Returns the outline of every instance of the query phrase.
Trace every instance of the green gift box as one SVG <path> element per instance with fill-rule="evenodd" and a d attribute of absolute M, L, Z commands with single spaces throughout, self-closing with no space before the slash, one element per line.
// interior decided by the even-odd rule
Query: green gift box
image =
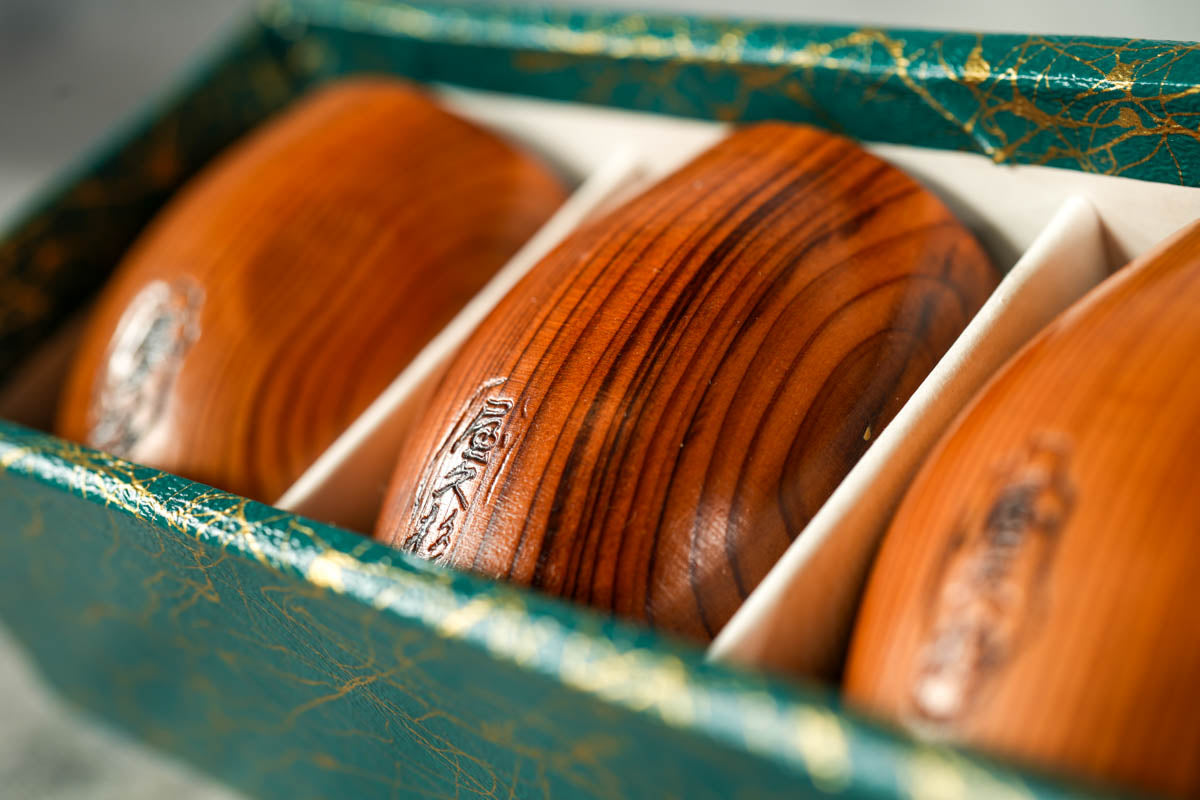
<path fill-rule="evenodd" d="M 834 691 L 711 660 L 694 647 L 526 590 L 430 566 L 350 532 L 138 465 L 11 423 L 0 423 L 0 615 L 32 654 L 45 678 L 75 704 L 259 797 L 466 797 L 1096 797 L 1112 793 L 953 749 L 923 744 L 844 709 Z M 402 74 L 420 82 L 709 120 L 783 119 L 813 123 L 868 140 L 983 154 L 994 161 L 1056 167 L 1197 188 L 1200 178 L 1200 47 L 1181 43 L 854 29 L 633 15 L 340 0 L 276 0 L 173 92 L 118 134 L 0 239 L 0 366 L 10 377 L 86 303 L 141 229 L 178 187 L 229 143 L 320 81 L 362 71 Z"/>

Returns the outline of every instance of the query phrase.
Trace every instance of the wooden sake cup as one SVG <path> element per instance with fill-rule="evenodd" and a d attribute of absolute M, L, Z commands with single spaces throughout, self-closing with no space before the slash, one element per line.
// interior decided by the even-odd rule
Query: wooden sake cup
<path fill-rule="evenodd" d="M 1195 225 L 1110 278 L 1056 320 L 1006 365 L 975 399 L 939 444 L 908 492 L 882 545 L 855 629 L 845 683 L 850 700 L 930 735 L 968 742 L 1017 759 L 1168 794 L 1200 795 L 1200 527 L 1197 454 L 1200 450 L 1200 312 L 1200 225 Z"/>
<path fill-rule="evenodd" d="M 938 359 L 994 287 L 996 276 L 976 242 L 935 197 L 905 175 L 844 138 L 799 126 L 764 124 L 742 129 L 641 196 L 571 236 L 512 291 L 465 344 L 401 452 L 376 533 L 377 538 L 429 559 L 525 584 L 695 638 L 710 639 L 773 564 Z"/>
<path fill-rule="evenodd" d="M 269 503 L 277 498 L 564 200 L 564 186 L 547 168 L 493 135 L 440 109 L 422 93 L 395 80 L 357 77 L 318 90 L 232 147 L 184 188 L 142 235 L 101 295 L 69 377 L 57 423 L 62 436 Z"/>

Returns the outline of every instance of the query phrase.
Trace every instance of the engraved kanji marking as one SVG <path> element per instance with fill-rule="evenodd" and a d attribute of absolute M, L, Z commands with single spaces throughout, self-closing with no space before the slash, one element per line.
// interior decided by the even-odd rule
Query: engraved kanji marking
<path fill-rule="evenodd" d="M 1014 656 L 1036 622 L 1044 600 L 1045 584 L 1060 534 L 1073 508 L 1075 491 L 1068 474 L 1069 449 L 1065 437 L 1039 433 L 1020 455 L 997 471 L 995 487 L 985 495 L 985 502 L 968 509 L 946 548 L 934 582 L 929 617 L 910 695 L 911 710 L 920 725 L 943 725 L 964 716 L 987 683 Z"/>
<path fill-rule="evenodd" d="M 181 279 L 173 282 L 153 281 L 143 288 L 128 306 L 110 343 L 103 371 L 98 375 L 93 390 L 92 415 L 89 423 L 88 444 L 123 457 L 135 458 L 137 446 L 158 424 L 166 410 L 167 402 L 185 356 L 200 335 L 199 316 L 203 300 L 203 291 L 191 280 Z"/>
<path fill-rule="evenodd" d="M 514 406 L 514 401 L 499 394 L 484 394 L 482 403 L 472 404 L 451 431 L 435 459 L 431 478 L 423 481 L 416 498 L 413 530 L 404 542 L 404 548 L 430 559 L 437 559 L 448 555 L 453 545 L 458 526 L 470 510 L 484 473 L 494 454 L 509 443 L 503 427 Z M 488 382 L 476 396 L 491 388 L 501 382 Z"/>

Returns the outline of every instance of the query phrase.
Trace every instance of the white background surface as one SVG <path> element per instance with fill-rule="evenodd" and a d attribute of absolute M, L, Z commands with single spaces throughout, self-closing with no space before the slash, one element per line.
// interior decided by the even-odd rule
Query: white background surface
<path fill-rule="evenodd" d="M 132 113 L 250 9 L 248 0 L 0 0 L 0 219 L 7 217 L 32 193 L 120 120 Z M 0 626 L 0 798 L 171 798 L 175 800 L 228 800 L 236 796 L 183 766 L 71 714 L 37 682 L 34 669 Z M 837 4 L 815 0 L 744 0 L 734 6 L 725 0 L 611 0 L 590 3 L 626 8 L 664 8 L 714 14 L 846 22 L 891 26 L 1200 40 L 1200 0 L 1077 3 L 1054 0 L 964 0 L 960 2 L 865 0 Z"/>

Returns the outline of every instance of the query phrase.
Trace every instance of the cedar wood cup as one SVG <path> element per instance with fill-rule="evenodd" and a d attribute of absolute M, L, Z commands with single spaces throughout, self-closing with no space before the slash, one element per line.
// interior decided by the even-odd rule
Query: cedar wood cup
<path fill-rule="evenodd" d="M 1200 225 L 1195 225 L 1112 276 L 1058 318 L 1010 361 L 972 402 L 941 441 L 904 498 L 873 568 L 852 642 L 845 687 L 851 701 L 929 735 L 971 743 L 1020 760 L 1105 779 L 1155 793 L 1200 796 L 1200 493 L 1197 489 L 1200 422 Z"/>
<path fill-rule="evenodd" d="M 93 314 L 60 406 L 58 429 L 62 435 L 143 463 L 267 502 L 277 498 L 553 212 L 565 197 L 564 186 L 547 168 L 493 135 L 440 109 L 422 93 L 390 78 L 356 78 L 336 82 L 311 94 L 231 148 L 184 188 L 140 238 L 105 289 Z"/>
<path fill-rule="evenodd" d="M 401 452 L 375 536 L 433 561 L 525 584 L 694 638 L 710 639 L 754 587 L 944 352 L 995 285 L 996 275 L 977 243 L 931 192 L 847 139 L 802 126 L 763 124 L 742 129 L 634 200 L 578 231 L 537 266 L 496 308 L 459 352 Z"/>

